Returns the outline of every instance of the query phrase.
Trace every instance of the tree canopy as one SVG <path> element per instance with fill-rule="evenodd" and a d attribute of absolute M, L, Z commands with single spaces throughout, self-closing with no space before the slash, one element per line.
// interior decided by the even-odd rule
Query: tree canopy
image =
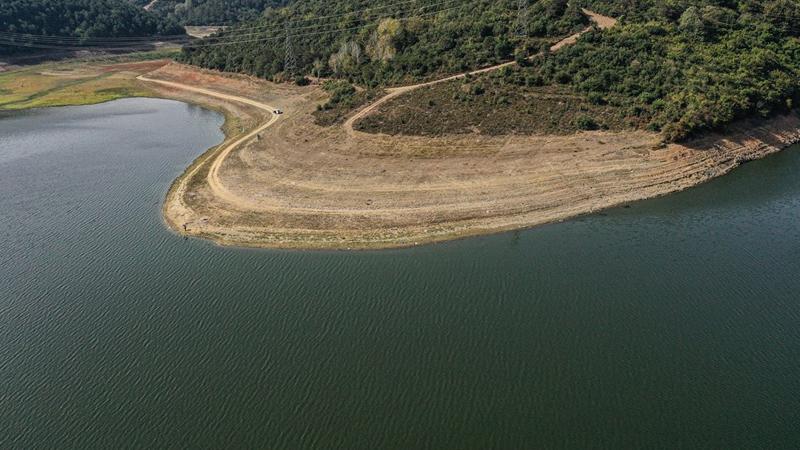
<path fill-rule="evenodd" d="M 569 85 L 599 104 L 608 103 L 626 110 L 630 121 L 662 132 L 670 140 L 682 139 L 752 114 L 767 115 L 795 108 L 800 100 L 800 6 L 795 0 L 542 0 L 530 4 L 523 28 L 518 25 L 516 1 L 462 0 L 438 3 L 341 0 L 308 0 L 265 11 L 261 17 L 184 50 L 183 61 L 220 70 L 246 73 L 271 79 L 292 79 L 288 75 L 311 75 L 338 78 L 369 87 L 399 84 L 488 65 L 512 59 L 527 63 L 526 56 L 546 47 L 538 38 L 553 39 L 581 29 L 590 23 L 580 11 L 581 6 L 621 19 L 614 29 L 586 33 L 576 44 L 525 64 L 526 77 L 547 84 Z M 297 73 L 284 74 L 286 33 L 291 37 Z M 519 27 L 527 32 L 521 36 L 515 32 Z"/>
<path fill-rule="evenodd" d="M 537 38 L 548 40 L 568 34 L 587 26 L 588 20 L 577 7 L 564 0 L 542 0 L 530 5 L 530 13 L 526 19 L 527 39 L 514 33 L 517 17 L 517 2 L 513 0 L 390 1 L 386 0 L 306 0 L 291 3 L 287 7 L 266 10 L 258 20 L 240 25 L 185 49 L 182 60 L 205 67 L 254 75 L 266 78 L 290 78 L 284 71 L 286 33 L 290 35 L 298 73 L 320 76 L 333 76 L 368 86 L 391 84 L 479 67 L 507 60 L 513 57 L 515 48 L 531 45 L 535 48 L 542 44 Z"/>
<path fill-rule="evenodd" d="M 40 35 L 82 37 L 120 37 L 173 34 L 180 34 L 184 31 L 175 22 L 159 18 L 124 0 L 3 0 L 0 4 L 0 31 Z"/>
<path fill-rule="evenodd" d="M 285 6 L 290 0 L 160 0 L 153 5 L 152 12 L 174 20 L 184 25 L 229 25 L 257 19 L 266 8 Z M 135 0 L 142 2 L 149 3 L 149 0 Z"/>
<path fill-rule="evenodd" d="M 629 2 L 600 0 L 588 3 L 601 11 L 622 16 L 621 24 L 610 30 L 588 33 L 574 45 L 536 61 L 530 70 L 542 75 L 548 82 L 572 85 L 599 101 L 608 101 L 627 108 L 631 116 L 638 116 L 650 129 L 663 131 L 669 140 L 681 139 L 753 114 L 764 116 L 795 108 L 800 100 L 800 42 L 798 38 L 800 15 L 797 3 L 791 0 L 675 0 L 638 2 L 636 8 L 624 8 Z"/>
<path fill-rule="evenodd" d="M 8 42 L 9 37 L 18 34 L 80 38 L 137 37 L 157 35 L 178 35 L 185 31 L 174 21 L 156 16 L 126 0 L 4 0 L 0 4 L 0 44 L 0 51 L 11 51 L 15 48 L 11 46 L 2 47 L 3 41 Z"/>

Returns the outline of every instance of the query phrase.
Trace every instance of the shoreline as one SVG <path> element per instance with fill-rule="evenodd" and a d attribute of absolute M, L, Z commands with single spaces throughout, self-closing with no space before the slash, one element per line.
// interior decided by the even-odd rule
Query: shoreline
<path fill-rule="evenodd" d="M 163 81 L 191 81 L 193 85 L 225 96 L 249 99 L 256 105 L 271 99 L 287 104 L 287 116 L 268 129 L 277 119 L 254 105 L 237 105 L 235 101 L 137 80 L 138 87 L 149 91 L 147 97 L 177 100 L 216 111 L 224 116 L 223 142 L 202 152 L 168 187 L 161 210 L 165 225 L 179 235 L 203 238 L 223 246 L 302 250 L 375 250 L 412 247 L 531 228 L 541 225 L 560 222 L 631 203 L 685 190 L 726 174 L 748 161 L 762 158 L 800 142 L 800 118 L 795 113 L 770 119 L 743 120 L 729 126 L 724 132 L 711 133 L 688 143 L 657 147 L 657 134 L 590 132 L 562 138 L 549 136 L 505 137 L 500 140 L 471 135 L 465 139 L 482 141 L 474 156 L 465 150 L 464 138 L 429 139 L 417 137 L 392 137 L 359 133 L 344 138 L 339 134 L 306 123 L 311 109 L 322 99 L 319 89 L 275 85 L 248 77 L 190 68 L 172 63 L 147 74 Z M 297 176 L 281 181 L 280 190 L 299 185 L 297 191 L 262 199 L 233 180 L 270 174 L 258 174 L 259 161 L 265 155 Z M 501 165 L 506 157 L 518 164 L 550 164 L 550 172 L 558 172 L 558 177 L 531 170 L 517 178 L 517 184 L 505 182 L 505 169 L 448 173 L 450 185 L 423 177 L 431 167 L 449 171 L 458 164 Z M 326 162 L 338 163 L 338 171 L 363 171 L 364 166 L 380 164 L 402 173 L 413 171 L 410 177 L 390 179 L 371 173 L 340 180 L 320 171 Z M 217 198 L 209 188 L 207 175 L 213 164 L 219 173 L 217 183 L 230 193 L 228 200 Z M 438 204 L 428 198 L 451 189 L 461 189 Z M 303 151 L 316 156 L 330 154 L 338 157 L 304 163 Z M 371 199 L 365 204 L 358 201 L 371 196 L 387 202 L 387 208 L 375 208 Z M 488 199 L 491 209 L 477 211 L 475 196 Z M 528 148 L 549 144 L 555 151 L 535 152 Z M 580 168 L 570 171 L 573 160 L 562 157 L 573 152 Z M 330 198 L 322 208 L 311 192 Z M 412 198 L 416 203 L 395 202 L 394 195 Z M 496 191 L 488 193 L 472 189 L 483 184 Z M 415 191 L 414 178 L 429 189 Z M 514 188 L 526 188 L 532 191 L 523 196 Z M 533 186 L 553 195 L 539 196 Z M 405 158 L 418 161 L 419 166 L 405 162 Z M 225 149 L 231 158 L 218 158 Z M 379 178 L 372 185 L 364 178 Z M 318 191 L 329 182 L 329 190 Z M 339 146 L 323 143 L 327 139 Z"/>
<path fill-rule="evenodd" d="M 696 171 L 651 184 L 641 189 L 632 189 L 623 195 L 609 196 L 599 195 L 587 198 L 592 206 L 574 205 L 567 201 L 548 210 L 531 209 L 515 214 L 491 214 L 485 217 L 422 222 L 416 226 L 399 227 L 395 226 L 377 227 L 381 234 L 374 234 L 375 229 L 341 229 L 273 227 L 248 224 L 219 225 L 211 223 L 216 219 L 202 213 L 192 214 L 192 206 L 185 201 L 189 184 L 196 183 L 195 177 L 203 174 L 203 166 L 214 160 L 219 150 L 243 135 L 228 135 L 222 144 L 205 152 L 172 184 L 162 209 L 165 220 L 177 234 L 207 239 L 223 246 L 305 250 L 374 250 L 411 247 L 530 228 L 540 225 L 564 221 L 630 203 L 685 190 L 726 174 L 745 162 L 773 154 L 800 141 L 800 120 L 795 114 L 766 120 L 754 120 L 735 123 L 727 134 L 711 133 L 700 139 L 684 145 L 670 144 L 664 151 L 673 154 L 691 153 L 704 155 L 705 163 L 701 172 Z M 246 202 L 232 207 L 221 202 L 213 208 L 231 208 L 226 213 L 247 215 L 269 217 L 277 213 L 268 208 L 247 210 Z M 335 211 L 327 210 L 320 214 L 337 216 Z M 296 210 L 314 210 L 298 204 Z M 600 132 L 594 134 L 602 137 L 608 134 Z M 188 230 L 182 230 L 182 224 L 187 224 Z M 687 166 L 697 162 L 689 161 Z"/>
<path fill-rule="evenodd" d="M 462 231 L 456 230 L 448 234 L 429 235 L 405 241 L 339 242 L 333 240 L 324 242 L 305 240 L 303 236 L 298 234 L 297 239 L 275 240 L 265 241 L 259 238 L 249 241 L 222 237 L 216 234 L 208 234 L 182 231 L 177 223 L 167 214 L 167 199 L 162 206 L 162 215 L 166 226 L 177 235 L 207 240 L 221 247 L 251 250 L 326 251 L 356 251 L 361 252 L 389 250 L 398 250 L 440 244 L 474 238 L 530 230 L 541 226 L 557 224 L 597 214 L 607 210 L 621 207 L 639 202 L 663 197 L 682 192 L 712 181 L 728 174 L 744 164 L 771 156 L 800 143 L 799 139 L 772 150 L 766 151 L 741 160 L 735 164 L 725 167 L 716 174 L 691 185 L 687 185 L 675 190 L 607 204 L 597 209 L 573 214 L 569 213 L 559 217 L 529 224 L 511 225 L 504 227 L 482 229 L 478 228 L 466 228 Z M 189 168 L 172 182 L 166 198 L 177 193 L 172 191 L 187 177 Z M 205 159 L 217 150 L 218 146 L 210 149 L 191 164 L 197 164 L 199 159 Z"/>

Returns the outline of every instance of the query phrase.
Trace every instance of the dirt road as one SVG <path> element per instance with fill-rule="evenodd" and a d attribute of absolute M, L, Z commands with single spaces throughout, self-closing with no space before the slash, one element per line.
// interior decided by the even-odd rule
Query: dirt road
<path fill-rule="evenodd" d="M 226 158 L 236 149 L 272 125 L 278 120 L 279 116 L 271 113 L 277 108 L 249 98 L 228 94 L 175 82 L 155 79 L 140 75 L 137 79 L 147 82 L 151 82 L 174 88 L 181 89 L 229 101 L 246 104 L 268 112 L 273 115 L 270 120 L 243 136 L 219 150 L 217 154 L 213 156 L 213 161 L 208 174 L 208 185 L 217 196 L 237 208 L 258 211 L 265 209 L 263 201 L 259 202 L 246 197 L 235 194 L 225 186 L 219 176 L 219 172 Z M 369 105 L 348 119 L 343 126 L 347 133 L 352 137 L 355 133 L 353 126 L 356 121 L 366 116 L 380 106 L 393 98 L 417 89 L 466 77 L 468 75 L 477 75 L 494 71 L 517 63 L 512 61 L 501 64 L 418 84 L 390 89 L 388 94 Z M 610 27 L 616 24 L 615 19 L 599 15 L 587 10 L 583 11 L 601 28 Z M 554 51 L 562 47 L 566 41 L 575 42 L 580 35 L 590 30 L 590 27 L 551 46 Z M 320 212 L 308 208 L 306 212 Z M 190 173 L 187 178 L 191 178 L 196 173 Z"/>
<path fill-rule="evenodd" d="M 233 123 L 240 117 L 241 126 L 228 135 L 229 141 L 198 159 L 172 187 L 164 207 L 164 216 L 175 231 L 229 245 L 292 248 L 381 248 L 400 247 L 533 226 L 589 213 L 620 204 L 682 190 L 728 172 L 743 162 L 770 154 L 800 139 L 800 117 L 793 115 L 762 123 L 742 123 L 740 133 L 712 135 L 690 145 L 661 146 L 659 134 L 644 132 L 585 132 L 567 136 L 493 136 L 398 137 L 354 132 L 341 127 L 315 126 L 312 113 L 328 96 L 317 86 L 300 87 L 173 64 L 157 70 L 140 79 L 166 90 L 163 95 L 204 104 L 212 99 L 228 111 Z M 288 114 L 267 118 L 278 103 Z M 412 86 L 393 90 L 394 97 L 418 87 Z M 461 74 L 417 86 L 444 82 Z M 500 65 L 480 71 L 496 70 Z"/>
<path fill-rule="evenodd" d="M 615 205 L 682 190 L 729 171 L 743 162 L 772 153 L 800 138 L 800 117 L 789 116 L 766 123 L 743 123 L 739 134 L 712 135 L 690 147 L 678 145 L 659 146 L 659 135 L 645 132 L 586 132 L 568 136 L 497 136 L 395 137 L 362 133 L 351 136 L 340 127 L 315 126 L 312 114 L 327 96 L 318 86 L 297 87 L 173 64 L 148 74 L 146 78 L 166 96 L 203 104 L 228 105 L 230 122 L 240 121 L 227 142 L 198 159 L 172 187 L 164 207 L 164 216 L 175 231 L 229 245 L 295 248 L 380 248 L 399 247 L 533 226 L 597 211 Z M 269 105 L 278 104 L 288 112 L 279 119 L 267 118 Z M 255 130 L 262 130 L 263 138 L 256 138 Z"/>
<path fill-rule="evenodd" d="M 195 87 L 180 83 L 149 78 L 145 76 L 140 76 L 136 78 L 142 81 L 155 83 L 170 87 L 189 91 L 229 101 L 246 104 L 266 111 L 271 115 L 271 119 L 245 135 L 226 146 L 222 147 L 214 157 L 208 176 L 208 182 L 215 194 L 226 201 L 245 208 L 255 206 L 228 190 L 219 178 L 219 169 L 227 156 L 243 143 L 248 141 L 275 123 L 280 116 L 273 113 L 277 108 L 249 98 L 226 94 L 202 88 Z M 188 178 L 191 178 L 201 166 L 196 166 Z"/>
<path fill-rule="evenodd" d="M 464 78 L 468 76 L 478 75 L 498 70 L 502 68 L 516 65 L 515 61 L 508 62 L 451 76 L 427 82 L 406 86 L 387 89 L 387 94 L 366 106 L 348 119 L 343 125 L 348 134 L 352 137 L 356 132 L 354 128 L 355 123 L 375 111 L 382 105 L 394 98 L 421 88 L 427 87 L 450 81 Z M 587 15 L 595 24 L 598 28 L 605 29 L 610 28 L 616 25 L 617 20 L 613 18 L 601 15 L 586 9 L 582 9 L 583 13 Z M 592 29 L 592 26 L 565 38 L 550 47 L 550 51 L 557 51 L 565 46 L 573 44 L 579 39 L 579 37 Z M 542 56 L 541 53 L 528 57 L 531 59 Z"/>

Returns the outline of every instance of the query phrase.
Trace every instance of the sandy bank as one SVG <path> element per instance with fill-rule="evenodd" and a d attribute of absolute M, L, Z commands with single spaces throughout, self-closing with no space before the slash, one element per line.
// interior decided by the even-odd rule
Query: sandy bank
<path fill-rule="evenodd" d="M 561 220 L 621 204 L 683 190 L 723 174 L 746 161 L 766 156 L 800 140 L 800 118 L 793 115 L 770 120 L 737 123 L 728 134 L 714 134 L 686 145 L 659 146 L 659 136 L 644 132 L 590 132 L 569 136 L 551 136 L 403 138 L 349 132 L 343 128 L 314 126 L 311 114 L 325 96 L 319 88 L 280 86 L 241 76 L 229 76 L 172 64 L 148 75 L 152 78 L 182 83 L 284 109 L 286 113 L 271 125 L 231 148 L 231 144 L 272 118 L 269 112 L 254 106 L 161 86 L 164 95 L 200 103 L 212 103 L 238 125 L 229 129 L 227 142 L 205 154 L 175 183 L 163 207 L 166 220 L 176 231 L 227 245 L 281 248 L 328 249 L 358 249 L 402 247 L 527 227 Z"/>

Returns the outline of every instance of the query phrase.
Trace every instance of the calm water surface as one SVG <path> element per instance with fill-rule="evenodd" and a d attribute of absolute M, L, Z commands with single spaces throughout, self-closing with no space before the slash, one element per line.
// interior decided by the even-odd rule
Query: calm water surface
<path fill-rule="evenodd" d="M 362 253 L 261 251 L 222 248 L 171 234 L 162 224 L 158 209 L 169 184 L 200 152 L 222 140 L 220 115 L 164 99 L 128 99 L 101 105 L 36 111 L 0 118 L 0 448 L 198 448 L 349 449 L 456 448 L 793 448 L 800 440 L 800 148 L 745 166 L 731 175 L 690 191 L 566 223 L 524 231 L 406 250 Z"/>

